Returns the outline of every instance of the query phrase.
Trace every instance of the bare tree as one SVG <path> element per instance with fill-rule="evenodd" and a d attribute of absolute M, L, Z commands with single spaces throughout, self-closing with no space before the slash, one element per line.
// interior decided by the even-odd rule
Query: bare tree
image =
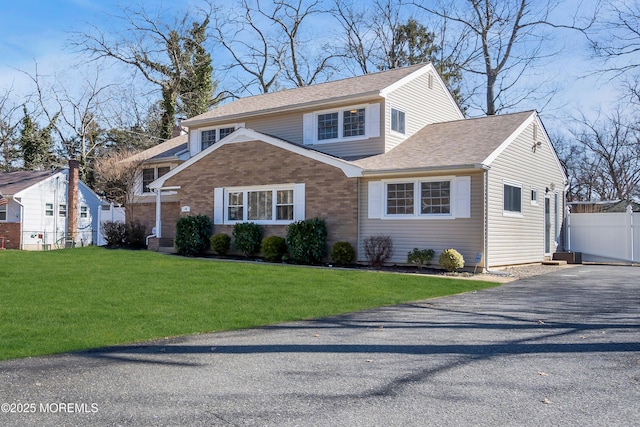
<path fill-rule="evenodd" d="M 102 195 L 108 200 L 117 204 L 124 205 L 126 209 L 130 209 L 135 201 L 136 197 L 135 194 L 136 176 L 144 160 L 135 157 L 136 151 L 128 149 L 113 150 L 96 159 L 94 168 L 95 174 L 95 188 L 98 193 Z M 133 220 L 132 212 L 127 211 L 127 218 Z"/>
<path fill-rule="evenodd" d="M 476 106 L 489 116 L 512 108 L 527 99 L 549 99 L 553 93 L 553 89 L 541 91 L 540 82 L 536 81 L 534 86 L 525 86 L 524 81 L 538 65 L 559 53 L 549 49 L 550 34 L 546 31 L 555 28 L 567 28 L 578 29 L 574 20 L 570 23 L 551 23 L 550 16 L 558 5 L 558 0 L 548 0 L 544 2 L 535 2 L 531 0 L 503 1 L 499 0 L 438 0 L 434 7 L 432 2 L 420 1 L 415 4 L 425 11 L 459 26 L 461 34 L 472 34 L 475 40 L 462 63 L 466 73 L 484 78 L 484 102 L 478 102 Z"/>
<path fill-rule="evenodd" d="M 19 111 L 20 107 L 11 101 L 12 89 L 6 89 L 0 96 L 0 171 L 11 171 L 19 166 L 20 154 L 20 149 L 17 136 L 20 119 L 17 115 Z"/>
<path fill-rule="evenodd" d="M 102 58 L 113 59 L 134 68 L 148 81 L 160 89 L 162 97 L 163 119 L 162 138 L 170 138 L 175 121 L 176 114 L 181 113 L 191 116 L 205 112 L 208 107 L 216 104 L 217 100 L 213 94 L 217 85 L 212 79 L 211 59 L 204 46 L 207 39 L 206 32 L 214 6 L 210 2 L 208 10 L 198 9 L 199 16 L 194 17 L 188 12 L 181 18 L 170 24 L 165 23 L 160 13 L 151 16 L 141 5 L 139 9 L 127 8 L 123 9 L 123 15 L 117 18 L 122 22 L 124 31 L 117 35 L 108 34 L 96 27 L 93 33 L 77 33 L 73 42 L 74 46 L 96 59 Z"/>
<path fill-rule="evenodd" d="M 635 115 L 625 112 L 619 107 L 612 115 L 598 117 L 594 120 L 589 120 L 583 116 L 579 121 L 578 129 L 572 131 L 575 141 L 571 154 L 575 157 L 570 160 L 574 166 L 574 175 L 577 179 L 578 190 L 574 192 L 578 199 L 585 200 L 597 199 L 604 200 L 627 200 L 640 194 L 640 129 Z"/>
<path fill-rule="evenodd" d="M 335 70 L 333 62 L 336 56 L 330 48 L 311 32 L 311 20 L 315 17 L 324 16 L 330 18 L 330 14 L 322 8 L 321 0 L 276 0 L 269 2 L 258 0 L 242 0 L 240 4 L 240 12 L 233 10 L 219 10 L 216 18 L 217 40 L 227 51 L 234 60 L 227 66 L 228 70 L 238 69 L 250 76 L 250 80 L 246 81 L 242 76 L 237 79 L 240 84 L 239 92 L 253 92 L 254 88 L 263 93 L 288 86 L 301 87 L 327 80 Z"/>

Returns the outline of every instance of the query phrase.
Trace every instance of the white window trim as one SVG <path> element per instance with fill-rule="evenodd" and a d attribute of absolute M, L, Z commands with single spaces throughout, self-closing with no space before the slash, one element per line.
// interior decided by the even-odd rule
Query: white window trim
<path fill-rule="evenodd" d="M 511 217 L 520 218 L 524 217 L 523 212 L 524 205 L 523 200 L 523 186 L 521 182 L 513 181 L 507 179 L 503 179 L 502 190 L 503 188 L 501 200 L 503 215 L 505 217 Z M 514 187 L 520 187 L 521 201 L 520 205 L 521 211 L 519 212 L 515 211 L 511 211 L 505 210 L 504 201 L 504 186 L 507 185 Z"/>
<path fill-rule="evenodd" d="M 457 200 L 456 187 L 454 184 L 455 176 L 441 176 L 439 177 L 431 177 L 415 179 L 394 179 L 382 180 L 382 212 L 381 219 L 388 220 L 405 220 L 426 219 L 431 220 L 454 219 L 456 218 L 454 214 L 455 209 L 453 200 Z M 425 182 L 439 182 L 443 181 L 450 181 L 450 214 L 421 214 L 421 187 L 420 183 Z M 395 184 L 398 183 L 414 183 L 414 214 L 388 214 L 387 206 L 388 198 L 388 184 Z"/>
<path fill-rule="evenodd" d="M 540 193 L 537 187 L 532 186 L 531 188 L 531 192 L 536 192 L 536 199 L 531 199 L 531 206 L 539 206 L 539 202 L 538 202 L 540 195 Z"/>
<path fill-rule="evenodd" d="M 164 168 L 169 167 L 169 172 L 175 167 L 171 164 L 158 164 L 156 165 L 148 165 L 146 168 L 144 164 L 140 169 L 138 174 L 139 180 L 137 180 L 136 191 L 136 195 L 151 195 L 155 193 L 151 192 L 145 192 L 144 190 L 143 169 L 154 169 L 154 178 L 152 182 L 159 178 L 158 173 L 158 168 Z"/>
<path fill-rule="evenodd" d="M 5 213 L 5 217 L 4 219 L 0 218 L 0 222 L 8 222 L 8 203 L 5 203 L 7 204 L 0 205 L 0 211 L 4 212 Z"/>
<path fill-rule="evenodd" d="M 309 126 L 303 137 L 305 144 L 327 144 L 343 142 L 364 140 L 380 136 L 380 103 L 372 104 L 360 104 L 316 111 L 304 115 L 303 122 L 309 121 L 309 123 L 304 123 L 303 126 Z M 344 111 L 364 109 L 365 123 L 365 131 L 364 135 L 360 135 L 347 137 L 343 137 L 344 127 Z M 318 115 L 338 113 L 338 138 L 318 140 Z"/>
<path fill-rule="evenodd" d="M 288 225 L 302 218 L 297 218 L 297 213 L 296 200 L 300 198 L 300 194 L 295 194 L 300 191 L 304 194 L 304 184 L 282 184 L 278 185 L 269 185 L 251 186 L 215 188 L 214 198 L 221 196 L 223 201 L 222 205 L 218 201 L 214 200 L 214 222 L 227 225 L 234 225 L 238 223 L 251 222 L 261 225 Z M 277 190 L 293 190 L 293 195 L 294 211 L 292 220 L 279 220 L 275 219 L 269 220 L 248 220 L 248 193 L 259 191 L 273 191 L 272 206 L 273 218 L 276 218 L 277 212 Z M 243 220 L 229 220 L 228 215 L 229 199 L 228 195 L 235 192 L 243 192 Z M 222 212 L 219 211 L 222 206 Z M 217 207 L 218 212 L 215 212 Z"/>
<path fill-rule="evenodd" d="M 217 126 L 205 127 L 198 129 L 198 139 L 199 151 L 203 151 L 202 148 L 202 136 L 203 132 L 215 130 L 215 134 L 216 136 L 214 144 L 218 143 L 221 140 L 220 135 L 220 130 L 230 128 L 238 129 L 240 127 L 244 127 L 244 123 L 240 124 L 241 123 L 230 123 L 232 124 L 221 125 Z"/>
<path fill-rule="evenodd" d="M 401 137 L 407 137 L 407 114 L 405 110 L 397 107 L 395 106 L 390 106 L 389 115 L 389 125 L 390 133 L 393 135 Z M 404 133 L 397 131 L 392 128 L 393 118 L 393 110 L 404 113 L 405 118 L 404 125 L 405 131 Z"/>

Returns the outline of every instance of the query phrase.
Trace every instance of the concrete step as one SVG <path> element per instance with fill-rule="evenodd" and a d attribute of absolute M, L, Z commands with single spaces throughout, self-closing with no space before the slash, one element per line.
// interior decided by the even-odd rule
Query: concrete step
<path fill-rule="evenodd" d="M 547 265 L 556 266 L 567 265 L 567 261 L 565 260 L 546 260 L 542 262 L 542 265 Z"/>

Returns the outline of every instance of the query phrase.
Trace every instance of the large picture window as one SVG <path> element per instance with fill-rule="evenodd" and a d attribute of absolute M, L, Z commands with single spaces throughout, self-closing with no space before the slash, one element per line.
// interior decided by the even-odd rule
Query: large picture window
<path fill-rule="evenodd" d="M 504 183 L 503 188 L 504 186 L 504 211 L 507 213 L 513 213 L 522 214 L 522 187 L 518 185 Z"/>
<path fill-rule="evenodd" d="M 297 185 L 286 186 L 284 185 L 273 188 L 260 187 L 243 189 L 220 189 L 220 194 L 224 194 L 224 223 L 249 222 L 255 222 L 261 224 L 288 224 L 294 220 L 295 204 L 294 189 Z M 304 184 L 299 189 L 300 193 L 298 196 L 304 198 Z"/>

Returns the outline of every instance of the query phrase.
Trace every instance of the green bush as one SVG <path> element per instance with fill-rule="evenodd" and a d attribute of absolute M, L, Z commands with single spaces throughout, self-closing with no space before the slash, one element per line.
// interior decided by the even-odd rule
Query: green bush
<path fill-rule="evenodd" d="M 464 267 L 464 258 L 459 252 L 454 249 L 447 249 L 441 253 L 439 259 L 439 264 L 445 269 L 450 272 L 453 272 L 459 269 Z"/>
<path fill-rule="evenodd" d="M 138 221 L 132 221 L 126 225 L 126 229 L 125 233 L 124 242 L 125 246 L 132 249 L 142 249 L 146 247 L 146 226 Z"/>
<path fill-rule="evenodd" d="M 330 256 L 333 262 L 338 265 L 349 265 L 354 261 L 355 257 L 355 251 L 353 247 L 350 243 L 345 241 L 336 242 L 333 246 Z"/>
<path fill-rule="evenodd" d="M 122 222 L 108 221 L 101 224 L 101 231 L 105 238 L 107 247 L 120 247 L 124 246 L 127 226 Z"/>
<path fill-rule="evenodd" d="M 305 264 L 318 264 L 327 253 L 327 229 L 325 221 L 319 218 L 314 218 L 295 222 L 289 225 L 287 230 L 286 243 L 289 253 L 295 262 Z"/>
<path fill-rule="evenodd" d="M 234 243 L 236 250 L 240 251 L 243 255 L 248 257 L 254 255 L 259 252 L 262 239 L 262 229 L 260 225 L 250 222 L 246 222 L 244 223 L 238 223 L 234 225 L 233 231 Z"/>
<path fill-rule="evenodd" d="M 380 235 L 367 237 L 364 241 L 364 247 L 365 255 L 370 266 L 379 267 L 383 266 L 391 257 L 393 252 L 393 244 L 390 236 Z"/>
<path fill-rule="evenodd" d="M 209 217 L 205 215 L 194 215 L 190 216 L 182 217 L 177 221 L 176 230 L 176 236 L 174 242 L 177 252 L 182 255 L 189 256 L 194 256 L 202 254 L 209 248 L 210 242 L 209 237 L 211 234 L 211 222 Z"/>
<path fill-rule="evenodd" d="M 433 249 L 421 249 L 415 248 L 410 252 L 408 254 L 408 262 L 417 265 L 420 269 L 426 265 L 430 265 L 435 253 Z"/>
<path fill-rule="evenodd" d="M 227 255 L 230 249 L 231 241 L 231 237 L 226 234 L 222 233 L 214 234 L 210 239 L 210 246 L 213 251 L 217 254 L 222 256 Z"/>
<path fill-rule="evenodd" d="M 279 236 L 270 236 L 263 239 L 261 246 L 261 251 L 265 260 L 271 262 L 280 262 L 283 260 L 283 256 L 286 254 L 287 250 L 285 239 Z"/>

